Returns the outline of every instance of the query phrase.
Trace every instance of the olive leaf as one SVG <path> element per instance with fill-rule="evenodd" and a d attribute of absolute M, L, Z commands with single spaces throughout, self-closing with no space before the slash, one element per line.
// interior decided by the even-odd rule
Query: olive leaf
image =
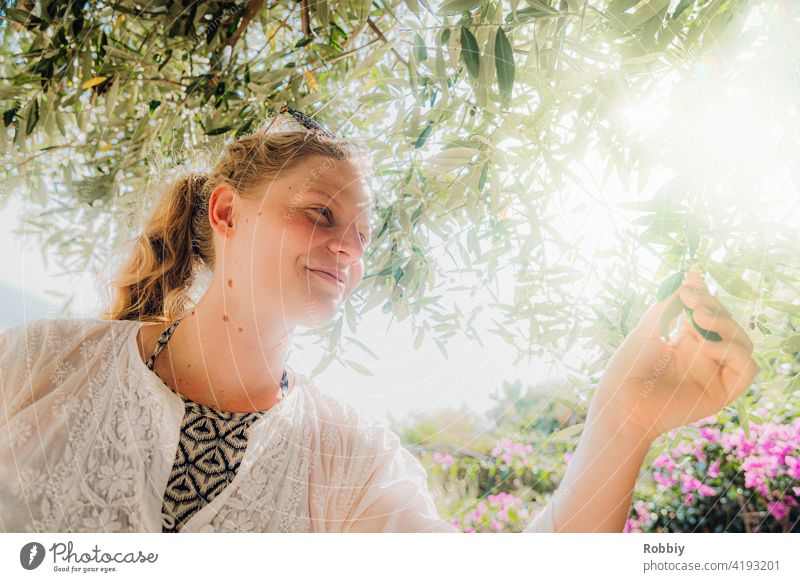
<path fill-rule="evenodd" d="M 502 28 L 498 27 L 495 40 L 495 57 L 496 73 L 501 96 L 507 101 L 511 96 L 515 73 L 514 58 L 512 48 Z"/>
<path fill-rule="evenodd" d="M 467 67 L 468 72 L 472 78 L 478 78 L 480 69 L 480 53 L 476 38 L 466 27 L 461 27 L 461 56 Z"/>
<path fill-rule="evenodd" d="M 685 275 L 683 271 L 678 271 L 664 278 L 660 284 L 657 291 L 657 297 L 658 301 L 663 301 L 673 294 L 680 286 L 684 279 Z"/>
<path fill-rule="evenodd" d="M 711 341 L 721 341 L 721 336 L 717 333 L 713 331 L 706 330 L 700 327 L 695 321 L 693 314 L 694 310 L 687 307 L 686 306 L 685 311 L 689 319 L 693 326 L 701 336 Z"/>

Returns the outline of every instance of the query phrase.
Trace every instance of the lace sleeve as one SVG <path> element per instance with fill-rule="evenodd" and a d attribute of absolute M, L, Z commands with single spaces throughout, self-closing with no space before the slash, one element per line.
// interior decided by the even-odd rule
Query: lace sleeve
<path fill-rule="evenodd" d="M 458 530 L 439 516 L 427 485 L 427 475 L 422 465 L 401 443 L 399 437 L 387 428 L 381 428 L 371 447 L 371 452 L 366 460 L 368 469 L 365 473 L 366 479 L 355 498 L 345 521 L 344 532 L 457 532 Z"/>
<path fill-rule="evenodd" d="M 34 376 L 49 366 L 45 348 L 48 329 L 48 320 L 41 319 L 11 327 L 0 332 L 0 427 L 5 426 L 10 419 L 36 397 L 35 393 L 40 386 L 32 380 Z"/>

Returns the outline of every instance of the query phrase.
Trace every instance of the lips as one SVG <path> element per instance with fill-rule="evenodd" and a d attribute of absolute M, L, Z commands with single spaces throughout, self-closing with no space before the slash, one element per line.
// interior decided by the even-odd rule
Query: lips
<path fill-rule="evenodd" d="M 314 271 L 327 274 L 332 278 L 333 282 L 338 281 L 341 285 L 346 285 L 345 279 L 336 269 L 322 268 L 315 268 L 307 267 L 308 270 L 313 272 Z"/>

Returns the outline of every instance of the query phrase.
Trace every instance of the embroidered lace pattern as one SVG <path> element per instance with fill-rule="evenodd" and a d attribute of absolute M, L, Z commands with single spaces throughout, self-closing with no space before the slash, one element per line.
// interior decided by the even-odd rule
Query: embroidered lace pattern
<path fill-rule="evenodd" d="M 183 532 L 279 532 L 456 531 L 438 515 L 427 488 L 425 470 L 394 433 L 318 387 L 310 378 L 298 373 L 293 389 L 271 409 L 254 413 L 228 413 L 195 405 L 167 386 L 144 362 L 135 341 L 142 322 L 63 318 L 38 320 L 0 332 L 0 532 L 161 532 L 176 526 Z M 242 424 L 226 422 L 238 414 Z M 164 517 L 167 513 L 175 518 L 174 524 Z M 553 531 L 549 522 L 542 531 Z"/>

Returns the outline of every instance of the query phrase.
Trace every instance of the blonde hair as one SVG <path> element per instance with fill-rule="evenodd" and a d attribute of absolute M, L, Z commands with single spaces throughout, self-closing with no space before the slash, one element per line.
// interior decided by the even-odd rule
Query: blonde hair
<path fill-rule="evenodd" d="M 213 270 L 215 262 L 214 239 L 208 216 L 210 194 L 220 184 L 230 184 L 242 198 L 255 199 L 264 194 L 256 186 L 296 167 L 301 160 L 310 156 L 323 156 L 338 161 L 345 161 L 368 166 L 366 152 L 362 146 L 351 140 L 329 137 L 317 131 L 308 131 L 301 127 L 292 131 L 267 131 L 270 125 L 266 120 L 258 129 L 227 144 L 210 172 L 189 172 L 182 175 L 161 193 L 145 223 L 143 233 L 135 239 L 131 256 L 112 281 L 111 307 L 101 315 L 101 319 L 169 322 L 184 316 L 191 307 L 190 290 L 200 269 Z"/>

